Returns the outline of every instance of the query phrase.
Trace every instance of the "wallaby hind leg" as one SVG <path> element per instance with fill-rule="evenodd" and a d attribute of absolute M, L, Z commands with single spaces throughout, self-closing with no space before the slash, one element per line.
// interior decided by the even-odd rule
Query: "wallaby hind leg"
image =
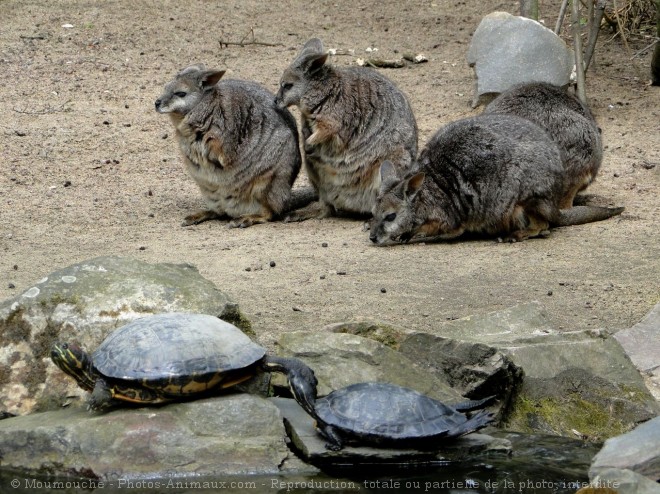
<path fill-rule="evenodd" d="M 310 219 L 320 219 L 332 216 L 333 214 L 333 208 L 324 202 L 320 201 L 315 201 L 304 207 L 288 214 L 284 220 L 284 222 L 295 222 L 304 221 Z"/>
<path fill-rule="evenodd" d="M 185 217 L 182 223 L 182 226 L 189 226 L 198 224 L 209 220 L 220 219 L 225 219 L 228 217 L 224 214 L 220 214 L 214 211 L 210 210 L 201 210 Z"/>
<path fill-rule="evenodd" d="M 525 227 L 513 231 L 503 239 L 506 242 L 519 242 L 531 238 L 539 236 L 545 236 L 549 235 L 549 228 L 550 224 L 547 220 L 531 215 L 526 215 Z"/>

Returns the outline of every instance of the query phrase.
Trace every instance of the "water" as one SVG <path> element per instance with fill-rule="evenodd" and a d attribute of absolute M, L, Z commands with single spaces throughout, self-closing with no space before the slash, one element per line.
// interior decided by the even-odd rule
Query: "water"
<path fill-rule="evenodd" d="M 56 492 L 64 494 L 81 492 L 139 494 L 153 493 L 192 494 L 229 493 L 258 493 L 333 494 L 351 492 L 392 494 L 414 492 L 477 494 L 522 493 L 545 494 L 573 494 L 588 483 L 587 473 L 592 457 L 598 452 L 599 446 L 580 441 L 551 436 L 529 435 L 499 432 L 494 435 L 508 439 L 513 443 L 513 454 L 509 457 L 502 455 L 481 458 L 469 463 L 439 463 L 411 468 L 405 465 L 371 465 L 324 467 L 323 473 L 311 476 L 257 476 L 222 478 L 180 478 L 135 480 L 123 479 L 105 483 L 84 479 L 36 477 L 0 470 L 0 493 L 30 494 Z"/>

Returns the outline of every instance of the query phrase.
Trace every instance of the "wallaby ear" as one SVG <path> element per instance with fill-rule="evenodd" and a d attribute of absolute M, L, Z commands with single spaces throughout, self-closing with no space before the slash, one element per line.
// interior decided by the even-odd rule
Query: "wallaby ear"
<path fill-rule="evenodd" d="M 319 71 L 327 61 L 328 55 L 327 53 L 316 54 L 307 56 L 302 65 L 304 70 L 308 75 L 312 75 Z"/>
<path fill-rule="evenodd" d="M 214 86 L 223 76 L 227 70 L 214 71 L 210 70 L 212 71 L 207 71 L 202 74 L 200 78 L 200 85 L 202 89 L 207 89 Z"/>
<path fill-rule="evenodd" d="M 301 50 L 298 58 L 302 57 L 302 56 L 314 53 L 315 54 L 320 54 L 324 52 L 322 41 L 318 38 L 312 38 L 307 41 Z"/>
<path fill-rule="evenodd" d="M 425 176 L 425 172 L 418 172 L 407 180 L 404 186 L 404 198 L 411 200 L 416 196 L 420 189 L 424 180 Z"/>
<path fill-rule="evenodd" d="M 399 179 L 398 178 L 395 168 L 389 160 L 386 160 L 381 163 L 380 168 L 380 189 L 381 193 L 384 193 L 389 184 Z"/>

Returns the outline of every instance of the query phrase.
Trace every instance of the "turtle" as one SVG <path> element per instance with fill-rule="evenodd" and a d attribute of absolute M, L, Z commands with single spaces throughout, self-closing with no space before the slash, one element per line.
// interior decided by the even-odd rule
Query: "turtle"
<path fill-rule="evenodd" d="M 88 409 L 100 410 L 123 401 L 140 404 L 158 404 L 202 395 L 233 386 L 249 379 L 261 368 L 267 350 L 255 343 L 237 327 L 211 315 L 175 312 L 152 315 L 135 320 L 111 333 L 91 355 L 74 343 L 56 342 L 51 349 L 51 360 L 64 372 L 75 379 L 80 387 L 91 392 Z M 286 369 L 286 361 L 281 361 L 278 369 Z"/>
<path fill-rule="evenodd" d="M 384 382 L 361 382 L 336 390 L 321 398 L 316 398 L 317 381 L 311 369 L 301 362 L 293 362 L 289 359 L 278 360 L 272 357 L 268 364 L 271 368 L 286 371 L 293 396 L 303 409 L 315 419 L 317 432 L 328 442 L 324 445 L 328 450 L 338 451 L 348 444 L 379 447 L 424 449 L 435 449 L 445 441 L 482 429 L 494 421 L 493 414 L 483 409 L 495 400 L 495 396 L 449 405 L 411 389 Z M 466 413 L 476 411 L 471 417 Z"/>

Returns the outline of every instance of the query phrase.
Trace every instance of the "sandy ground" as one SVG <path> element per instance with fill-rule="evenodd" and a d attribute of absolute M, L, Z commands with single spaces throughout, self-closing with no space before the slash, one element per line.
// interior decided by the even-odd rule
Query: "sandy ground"
<path fill-rule="evenodd" d="M 648 86 L 651 49 L 631 60 L 631 55 L 652 43 L 649 37 L 630 38 L 630 52 L 605 29 L 587 80 L 590 103 L 601 125 L 606 149 L 600 177 L 588 191 L 594 204 L 626 206 L 624 215 L 604 222 L 555 230 L 550 238 L 508 245 L 486 240 L 378 248 L 371 245 L 360 221 L 345 219 L 315 220 L 297 224 L 272 223 L 242 230 L 226 228 L 225 222 L 214 221 L 186 228 L 180 226 L 183 217 L 203 205 L 195 184 L 185 175 L 169 119 L 154 112 L 153 102 L 178 69 L 197 61 L 228 70 L 231 77 L 256 80 L 274 92 L 282 72 L 308 37 L 321 36 L 327 48 L 354 49 L 357 56 L 366 56 L 365 48 L 375 47 L 384 59 L 408 52 L 426 54 L 429 63 L 382 71 L 408 94 L 418 120 L 421 147 L 441 124 L 476 113 L 470 107 L 473 77 L 465 59 L 470 37 L 483 15 L 499 9 L 517 14 L 517 2 L 393 1 L 236 1 L 150 2 L 62 0 L 6 0 L 0 3 L 0 115 L 0 300 L 15 296 L 52 270 L 100 255 L 130 256 L 150 262 L 194 263 L 203 275 L 234 297 L 252 320 L 262 343 L 270 345 L 282 331 L 319 328 L 327 323 L 367 318 L 427 331 L 440 321 L 504 308 L 539 299 L 558 329 L 606 328 L 613 330 L 632 326 L 660 300 L 660 88 Z M 555 0 L 542 5 L 542 18 L 552 26 L 559 8 Z M 355 56 L 336 56 L 333 64 L 354 64 Z M 220 41 L 272 43 L 224 47 Z"/>

